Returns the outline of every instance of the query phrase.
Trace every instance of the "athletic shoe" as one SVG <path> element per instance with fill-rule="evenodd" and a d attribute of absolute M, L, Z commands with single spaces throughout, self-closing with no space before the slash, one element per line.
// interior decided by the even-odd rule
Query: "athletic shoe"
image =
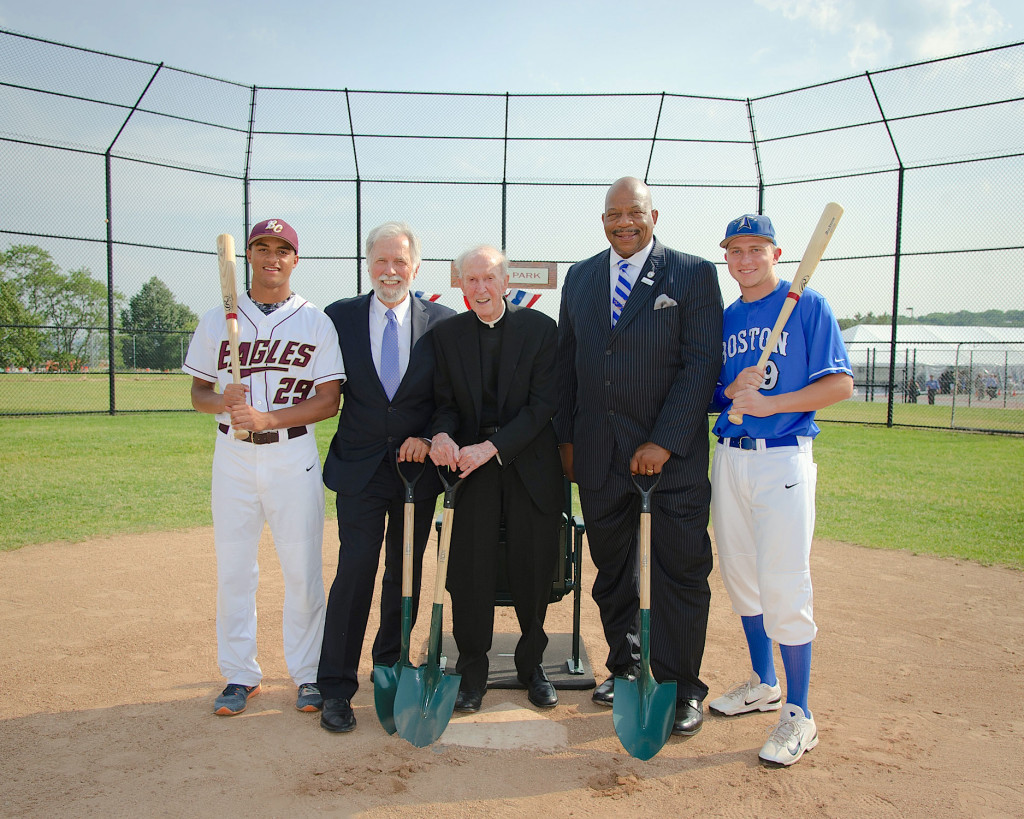
<path fill-rule="evenodd" d="M 813 749 L 818 743 L 818 733 L 813 718 L 805 715 L 804 711 L 798 706 L 788 703 L 784 707 L 780 721 L 770 733 L 769 738 L 762 748 L 759 754 L 760 759 L 766 762 L 786 766 L 796 763 L 806 751 Z"/>
<path fill-rule="evenodd" d="M 709 704 L 710 709 L 724 715 L 733 715 L 755 711 L 771 711 L 778 710 L 781 706 L 781 688 L 778 684 L 771 686 L 761 682 L 757 673 L 753 671 L 750 680 L 736 686 L 723 695 L 713 700 Z"/>
<path fill-rule="evenodd" d="M 260 692 L 260 685 L 248 686 L 237 684 L 228 684 L 221 694 L 215 701 L 215 714 L 223 716 L 232 716 L 245 711 L 247 700 Z"/>
<path fill-rule="evenodd" d="M 303 712 L 313 712 L 320 711 L 323 706 L 323 699 L 316 683 L 306 683 L 299 686 L 296 703 L 296 709 Z"/>

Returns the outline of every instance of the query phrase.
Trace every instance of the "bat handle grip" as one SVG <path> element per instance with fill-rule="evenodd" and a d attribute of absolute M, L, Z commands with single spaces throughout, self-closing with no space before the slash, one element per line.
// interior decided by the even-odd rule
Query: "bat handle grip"
<path fill-rule="evenodd" d="M 743 420 L 743 415 L 735 413 L 729 413 L 728 418 L 729 422 L 735 425 L 741 424 Z"/>

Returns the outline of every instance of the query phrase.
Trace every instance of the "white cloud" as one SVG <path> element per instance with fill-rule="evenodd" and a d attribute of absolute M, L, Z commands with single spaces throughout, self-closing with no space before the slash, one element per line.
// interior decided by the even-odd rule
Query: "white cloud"
<path fill-rule="evenodd" d="M 923 58 L 942 56 L 986 46 L 1001 36 L 1009 39 L 1010 26 L 988 0 L 924 0 L 923 6 L 932 13 L 934 24 L 915 38 L 914 46 L 918 57 Z"/>
<path fill-rule="evenodd" d="M 876 68 L 883 62 L 934 58 L 971 50 L 1009 39 L 1012 26 L 990 0 L 903 0 L 897 3 L 886 0 L 771 0 L 753 0 L 757 5 L 792 22 L 808 26 L 812 31 L 838 39 L 835 46 L 839 53 L 845 52 L 847 63 L 854 69 Z"/>
<path fill-rule="evenodd" d="M 848 62 L 853 69 L 866 69 L 874 67 L 889 59 L 893 44 L 893 38 L 873 21 L 869 20 L 856 23 L 851 27 L 852 39 L 852 45 L 847 55 Z"/>
<path fill-rule="evenodd" d="M 844 22 L 843 18 L 840 12 L 838 0 L 755 0 L 756 4 L 770 11 L 781 12 L 786 19 L 793 20 L 802 20 L 823 31 L 832 32 L 838 31 Z"/>

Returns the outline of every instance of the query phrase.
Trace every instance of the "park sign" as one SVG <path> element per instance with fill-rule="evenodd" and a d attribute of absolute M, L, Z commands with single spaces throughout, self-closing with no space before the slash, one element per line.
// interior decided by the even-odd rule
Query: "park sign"
<path fill-rule="evenodd" d="M 532 290 L 557 288 L 557 263 L 553 262 L 519 261 L 509 261 L 509 287 Z M 457 287 L 457 272 L 453 260 L 451 264 L 451 287 Z"/>

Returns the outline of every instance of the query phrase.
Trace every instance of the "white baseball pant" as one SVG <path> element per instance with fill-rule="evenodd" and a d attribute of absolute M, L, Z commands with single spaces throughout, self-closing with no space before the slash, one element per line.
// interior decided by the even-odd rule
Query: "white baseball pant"
<path fill-rule="evenodd" d="M 287 669 L 296 685 L 316 681 L 324 626 L 325 600 L 322 572 L 322 546 L 324 519 L 324 496 L 318 451 L 313 433 L 289 440 L 283 429 L 279 443 L 255 445 L 218 432 L 213 460 L 212 501 L 218 580 L 217 613 L 218 660 L 221 672 L 228 682 L 251 686 L 261 682 L 262 672 L 257 660 L 257 629 L 256 596 L 258 581 L 258 546 L 265 522 L 269 524 L 284 578 L 283 641 Z"/>
<path fill-rule="evenodd" d="M 815 495 L 817 467 L 813 460 L 811 437 L 799 437 L 799 446 L 745 450 L 718 444 L 713 456 L 711 512 L 722 578 L 735 612 L 741 616 L 763 615 L 765 631 L 771 640 L 786 645 L 801 645 L 813 640 L 817 631 L 813 618 L 813 598 L 809 560 L 815 520 Z"/>

